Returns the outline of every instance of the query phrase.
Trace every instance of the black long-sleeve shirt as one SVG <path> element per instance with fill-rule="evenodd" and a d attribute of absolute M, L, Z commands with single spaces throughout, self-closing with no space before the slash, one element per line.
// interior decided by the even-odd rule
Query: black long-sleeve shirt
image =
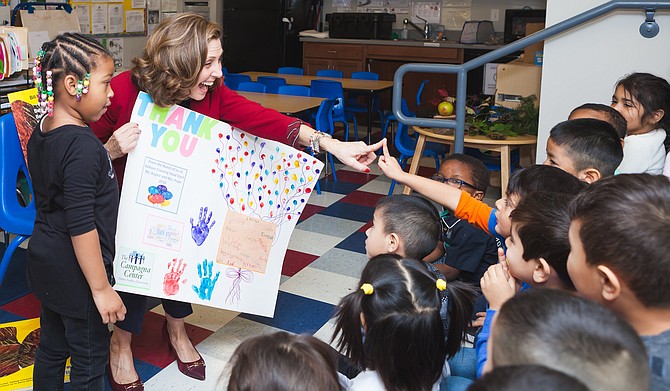
<path fill-rule="evenodd" d="M 111 270 L 115 249 L 115 236 L 119 199 L 118 187 L 111 161 L 105 148 L 88 127 L 66 125 L 42 134 L 39 123 L 28 142 L 28 164 L 33 186 L 37 211 L 34 229 L 28 248 L 27 259 L 27 274 L 29 283 L 35 295 L 48 308 L 64 315 L 77 318 L 86 318 L 89 308 L 91 291 L 76 258 L 71 238 L 97 229 L 104 263 L 107 269 Z"/>

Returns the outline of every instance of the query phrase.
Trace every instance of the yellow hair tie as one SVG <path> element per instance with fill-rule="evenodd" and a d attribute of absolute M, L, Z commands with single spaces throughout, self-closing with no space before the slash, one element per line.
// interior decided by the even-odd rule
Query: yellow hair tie
<path fill-rule="evenodd" d="M 441 279 L 437 279 L 436 282 L 436 286 L 438 290 L 443 291 L 447 288 L 447 284 L 445 280 Z"/>
<path fill-rule="evenodd" d="M 368 283 L 365 283 L 361 285 L 360 289 L 363 290 L 364 294 L 367 295 L 371 295 L 374 291 L 374 289 L 372 285 Z"/>

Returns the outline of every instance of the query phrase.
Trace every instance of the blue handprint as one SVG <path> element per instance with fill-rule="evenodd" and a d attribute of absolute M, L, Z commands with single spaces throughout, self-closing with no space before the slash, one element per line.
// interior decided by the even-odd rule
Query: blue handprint
<path fill-rule="evenodd" d="M 207 237 L 211 229 L 215 223 L 215 219 L 208 227 L 208 225 L 212 217 L 212 212 L 210 211 L 207 217 L 208 207 L 201 207 L 197 224 L 194 224 L 194 218 L 189 219 L 192 226 L 191 231 L 192 237 L 198 247 L 202 244 Z"/>
<path fill-rule="evenodd" d="M 213 271 L 212 270 L 213 266 L 213 262 L 206 259 L 201 263 L 197 265 L 198 275 L 200 279 L 201 277 L 200 287 L 193 285 L 192 287 L 200 299 L 205 300 L 211 300 L 212 293 L 215 285 L 220 275 L 220 271 L 217 272 L 213 279 L 212 278 Z"/>

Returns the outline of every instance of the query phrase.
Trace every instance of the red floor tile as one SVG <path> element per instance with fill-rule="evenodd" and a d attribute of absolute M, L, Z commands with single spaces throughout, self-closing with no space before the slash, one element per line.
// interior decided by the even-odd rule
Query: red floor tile
<path fill-rule="evenodd" d="M 282 269 L 282 275 L 288 276 L 292 276 L 294 275 L 317 259 L 319 256 L 304 253 L 288 249 L 286 253 Z"/>
<path fill-rule="evenodd" d="M 315 205 L 307 204 L 304 208 L 300 216 L 299 221 L 302 221 L 318 213 L 322 210 L 325 209 L 324 207 Z"/>
<path fill-rule="evenodd" d="M 175 360 L 175 356 L 171 354 L 168 349 L 168 341 L 163 335 L 162 328 L 165 321 L 164 316 L 149 311 L 145 316 L 141 335 L 133 337 L 132 345 L 133 353 L 135 358 L 153 365 L 163 368 Z M 186 328 L 189 336 L 194 345 L 196 345 L 212 334 L 212 331 L 186 323 Z"/>
<path fill-rule="evenodd" d="M 367 223 L 357 231 L 359 232 L 363 232 L 367 231 L 368 228 L 372 227 L 373 224 L 371 220 L 370 222 Z"/>
<path fill-rule="evenodd" d="M 362 172 L 356 172 L 345 170 L 337 170 L 337 177 L 338 181 L 343 181 L 351 183 L 363 185 L 371 181 L 377 177 L 377 175 L 361 173 Z"/>
<path fill-rule="evenodd" d="M 378 200 L 386 195 L 380 194 L 367 192 L 363 191 L 354 191 L 341 199 L 340 202 L 344 202 L 352 204 L 371 207 L 375 207 Z"/>
<path fill-rule="evenodd" d="M 0 307 L 0 309 L 7 311 L 28 319 L 32 318 L 36 318 L 40 316 L 40 303 L 38 299 L 31 293 L 20 298 L 10 302 Z"/>

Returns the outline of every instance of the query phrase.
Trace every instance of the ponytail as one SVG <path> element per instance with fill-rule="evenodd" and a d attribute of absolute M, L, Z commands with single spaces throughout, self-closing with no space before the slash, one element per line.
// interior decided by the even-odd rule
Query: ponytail
<path fill-rule="evenodd" d="M 462 343 L 465 339 L 466 332 L 469 326 L 474 310 L 474 303 L 477 293 L 473 286 L 464 282 L 454 281 L 447 284 L 447 293 L 449 300 L 448 309 L 449 307 L 449 320 L 448 331 L 446 337 L 446 342 L 447 358 L 451 358 L 460 350 Z"/>

